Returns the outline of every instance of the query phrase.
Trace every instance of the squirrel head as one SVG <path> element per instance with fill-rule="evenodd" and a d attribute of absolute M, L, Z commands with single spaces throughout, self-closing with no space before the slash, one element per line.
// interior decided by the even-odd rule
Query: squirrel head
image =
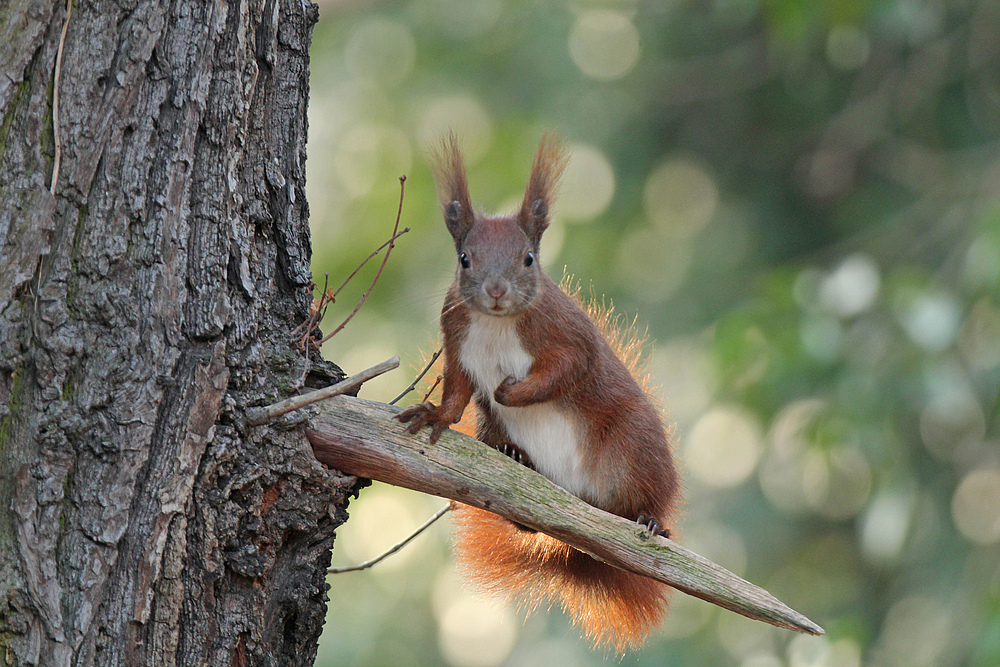
<path fill-rule="evenodd" d="M 449 134 L 444 140 L 437 156 L 435 173 L 446 225 L 454 240 L 458 263 L 456 279 L 462 301 L 473 310 L 496 316 L 511 316 L 523 312 L 532 306 L 538 294 L 541 274 L 539 251 L 541 237 L 548 224 L 557 181 L 566 164 L 567 157 L 558 138 L 550 133 L 543 137 L 535 156 L 522 205 L 514 216 L 487 216 L 476 212 L 472 207 L 463 157 L 454 134 Z"/>

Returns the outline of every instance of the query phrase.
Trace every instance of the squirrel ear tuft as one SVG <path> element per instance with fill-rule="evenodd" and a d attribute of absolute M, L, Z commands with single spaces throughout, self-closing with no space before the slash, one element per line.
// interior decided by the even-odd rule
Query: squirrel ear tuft
<path fill-rule="evenodd" d="M 473 224 L 474 216 L 470 197 L 464 160 L 454 132 L 450 132 L 443 139 L 433 159 L 433 169 L 440 199 L 444 210 L 445 223 L 454 240 L 457 248 L 461 245 Z"/>
<path fill-rule="evenodd" d="M 555 198 L 557 182 L 565 167 L 569 157 L 563 148 L 558 135 L 550 132 L 543 136 L 536 153 L 521 209 L 518 216 L 518 222 L 533 245 L 537 247 L 544 231 L 549 223 L 548 215 Z"/>
<path fill-rule="evenodd" d="M 536 199 L 532 205 L 531 210 L 531 216 L 537 218 L 547 218 L 548 210 L 548 205 L 544 199 Z"/>
<path fill-rule="evenodd" d="M 463 209 L 460 202 L 456 200 L 453 200 L 445 205 L 444 212 L 445 220 L 449 226 L 458 224 L 462 217 Z"/>

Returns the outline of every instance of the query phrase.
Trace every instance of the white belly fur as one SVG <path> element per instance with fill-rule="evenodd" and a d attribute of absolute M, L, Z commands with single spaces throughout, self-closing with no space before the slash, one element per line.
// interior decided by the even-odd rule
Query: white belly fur
<path fill-rule="evenodd" d="M 512 318 L 490 316 L 473 312 L 467 337 L 462 346 L 459 362 L 472 378 L 479 394 L 488 397 L 493 413 L 505 427 L 513 442 L 529 456 L 539 472 L 578 497 L 588 498 L 594 489 L 583 469 L 579 448 L 580 438 L 580 426 L 569 409 L 550 402 L 523 407 L 508 407 L 500 405 L 493 398 L 494 391 L 504 379 L 511 375 L 520 380 L 527 376 L 533 360 L 520 343 Z"/>

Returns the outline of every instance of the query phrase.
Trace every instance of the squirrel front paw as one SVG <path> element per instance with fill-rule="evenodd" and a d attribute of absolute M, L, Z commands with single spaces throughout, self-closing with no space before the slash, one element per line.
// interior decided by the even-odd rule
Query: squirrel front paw
<path fill-rule="evenodd" d="M 441 433 L 449 427 L 449 423 L 441 418 L 438 407 L 429 402 L 424 402 L 407 408 L 393 417 L 403 423 L 409 423 L 405 430 L 411 434 L 416 435 L 420 429 L 427 425 L 432 427 L 430 442 L 435 444 Z"/>
<path fill-rule="evenodd" d="M 518 384 L 518 380 L 513 376 L 507 376 L 496 389 L 494 393 L 494 398 L 499 405 L 512 406 L 511 396 L 513 388 Z"/>

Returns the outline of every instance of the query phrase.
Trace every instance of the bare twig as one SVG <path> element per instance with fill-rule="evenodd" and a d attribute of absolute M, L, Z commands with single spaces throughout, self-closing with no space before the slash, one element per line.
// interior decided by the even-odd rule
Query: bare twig
<path fill-rule="evenodd" d="M 375 250 L 364 260 L 357 267 L 332 294 L 332 298 L 336 297 L 356 274 L 372 259 L 376 256 L 384 249 L 404 234 L 409 232 L 411 228 L 407 227 L 393 235 L 389 240 L 384 243 Z"/>
<path fill-rule="evenodd" d="M 325 316 L 328 308 L 335 300 L 335 295 L 327 287 L 329 275 L 327 272 L 324 281 L 324 289 L 319 299 L 315 299 L 307 319 L 292 332 L 292 337 L 300 335 L 296 344 L 299 349 L 306 350 L 307 354 L 310 348 L 314 349 L 318 348 L 313 331 L 320 323 Z"/>
<path fill-rule="evenodd" d="M 324 286 L 320 298 L 313 300 L 308 317 L 292 331 L 292 338 L 305 330 L 306 336 L 321 318 L 321 314 L 326 304 L 332 299 L 328 291 L 329 272 L 324 273 Z M 314 283 L 310 283 L 310 290 L 313 290 L 318 286 Z"/>
<path fill-rule="evenodd" d="M 334 567 L 328 568 L 327 573 L 334 574 L 355 571 L 359 571 L 370 568 L 377 564 L 389 556 L 399 551 L 438 520 L 453 507 L 453 503 L 449 503 L 440 509 L 405 539 L 395 545 L 375 558 L 353 566 Z"/>
<path fill-rule="evenodd" d="M 443 376 L 438 375 L 434 382 L 425 394 L 421 402 L 427 402 L 430 396 L 443 380 Z"/>
<path fill-rule="evenodd" d="M 309 343 L 312 331 L 317 325 L 324 315 L 326 306 L 333 299 L 329 297 L 327 289 L 329 276 L 327 272 L 324 276 L 324 287 L 320 299 L 314 301 L 315 305 L 311 307 L 309 315 L 292 333 L 293 338 L 299 331 L 303 331 L 297 346 L 303 353 L 303 370 L 295 385 L 295 389 L 299 390 L 304 386 L 311 367 L 310 354 L 313 348 Z M 311 289 L 316 288 L 315 284 L 311 284 Z"/>
<path fill-rule="evenodd" d="M 387 243 L 387 249 L 377 273 L 371 285 L 352 312 L 347 317 L 344 321 L 329 334 L 315 344 L 321 345 L 341 331 L 354 316 L 365 302 L 373 290 L 378 281 L 394 247 L 394 242 L 400 235 L 409 231 L 409 227 L 405 228 L 402 232 L 398 232 L 404 196 L 406 175 L 404 175 L 399 178 L 400 184 L 400 196 L 396 220 L 392 235 Z"/>
<path fill-rule="evenodd" d="M 264 424 L 277 417 L 292 411 L 331 397 L 348 392 L 375 377 L 398 367 L 400 362 L 399 356 L 397 355 L 390 359 L 333 385 L 301 395 L 291 397 L 268 406 L 251 408 L 246 411 L 247 423 L 252 426 Z"/>
<path fill-rule="evenodd" d="M 439 348 L 433 355 L 427 364 L 408 387 L 391 401 L 388 403 L 391 405 L 395 405 L 404 397 L 409 393 L 415 390 L 416 386 L 434 364 L 443 352 L 443 348 Z M 438 383 L 435 383 L 435 388 Z"/>
<path fill-rule="evenodd" d="M 760 621 L 809 634 L 824 634 L 822 628 L 758 587 L 668 539 L 649 535 L 648 531 L 632 521 L 602 511 L 573 496 L 544 477 L 478 441 L 453 431 L 445 431 L 436 444 L 431 444 L 425 432 L 412 437 L 392 418 L 399 410 L 384 404 L 341 396 L 319 405 L 319 414 L 305 431 L 319 460 L 338 470 L 466 503 L 499 514 L 523 526 L 546 533 L 613 566 L 656 579 L 686 593 Z"/>
<path fill-rule="evenodd" d="M 59 106 L 61 83 L 61 69 L 63 52 L 73 5 L 72 0 L 66 0 L 66 15 L 64 19 L 57 51 L 53 87 L 53 106 L 52 110 L 53 118 L 54 157 L 50 188 L 50 193 L 55 195 L 57 188 L 61 159 L 62 150 L 59 117 Z"/>

